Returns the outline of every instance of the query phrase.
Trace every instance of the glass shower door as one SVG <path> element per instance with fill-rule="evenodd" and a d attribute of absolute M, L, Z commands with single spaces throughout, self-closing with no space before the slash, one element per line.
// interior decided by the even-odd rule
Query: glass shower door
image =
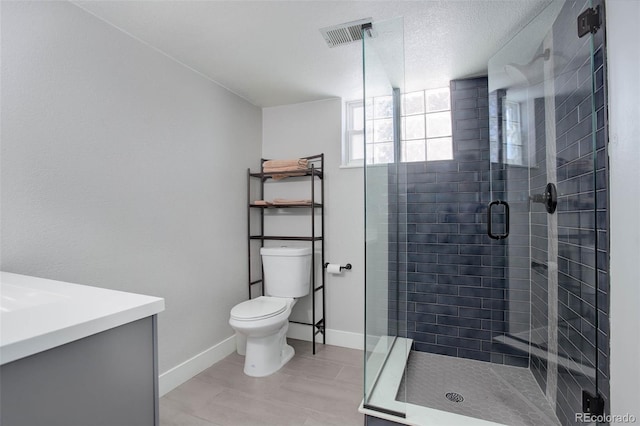
<path fill-rule="evenodd" d="M 363 68 L 364 102 L 363 127 L 365 131 L 364 155 L 365 189 L 365 346 L 364 407 L 404 417 L 405 403 L 396 400 L 396 392 L 403 374 L 406 358 L 410 349 L 406 340 L 399 336 L 406 336 L 406 289 L 402 289 L 406 282 L 403 261 L 398 255 L 406 244 L 406 190 L 402 167 L 398 164 L 400 136 L 399 118 L 400 94 L 404 85 L 403 28 L 402 19 L 373 23 L 372 27 L 363 29 Z"/>
<path fill-rule="evenodd" d="M 596 77 L 602 72 L 597 51 L 602 48 L 601 35 L 578 36 L 575 25 L 579 13 L 594 6 L 591 1 L 582 0 L 575 5 L 571 2 L 554 4 L 544 11 L 551 17 L 552 26 L 544 31 L 534 25 L 526 27 L 492 58 L 489 64 L 489 83 L 491 118 L 491 194 L 487 218 L 489 235 L 493 240 L 494 259 L 505 263 L 504 276 L 495 276 L 495 282 L 504 285 L 506 305 L 503 333 L 495 339 L 515 354 L 528 354 L 529 367 L 549 405 L 562 424 L 573 424 L 584 410 L 597 410 L 598 380 L 598 280 L 606 278 L 606 233 L 597 227 L 606 228 L 606 191 L 605 164 L 603 91 Z M 592 398 L 583 408 L 583 397 Z"/>

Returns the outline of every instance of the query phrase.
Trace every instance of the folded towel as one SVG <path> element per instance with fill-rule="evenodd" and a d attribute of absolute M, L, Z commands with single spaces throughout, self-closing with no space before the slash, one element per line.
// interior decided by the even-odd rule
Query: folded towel
<path fill-rule="evenodd" d="M 311 205 L 311 200 L 309 199 L 285 199 L 277 198 L 273 200 L 273 205 Z"/>
<path fill-rule="evenodd" d="M 263 169 L 272 168 L 279 168 L 283 167 L 299 169 L 304 169 L 308 168 L 308 159 L 289 159 L 287 160 L 271 160 L 265 161 L 262 165 Z"/>
<path fill-rule="evenodd" d="M 304 172 L 309 169 L 305 167 L 292 166 L 289 166 L 285 167 L 267 167 L 263 168 L 264 173 L 269 173 L 290 172 Z"/>
<path fill-rule="evenodd" d="M 264 206 L 272 205 L 272 203 L 264 200 L 256 200 L 252 203 L 255 205 L 259 205 Z"/>
<path fill-rule="evenodd" d="M 264 168 L 263 171 L 266 174 L 270 175 L 272 179 L 276 180 L 280 180 L 288 177 L 299 176 L 303 176 L 307 174 L 308 168 L 284 167 L 280 167 L 276 168 Z"/>
<path fill-rule="evenodd" d="M 275 174 L 271 174 L 271 178 L 274 180 L 280 180 L 284 179 L 288 177 L 295 176 L 299 176 L 301 175 L 299 171 L 297 172 L 281 173 Z"/>

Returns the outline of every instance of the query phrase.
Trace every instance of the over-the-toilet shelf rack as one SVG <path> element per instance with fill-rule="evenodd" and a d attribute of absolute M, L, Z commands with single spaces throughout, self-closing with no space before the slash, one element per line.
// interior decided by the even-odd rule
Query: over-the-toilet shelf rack
<path fill-rule="evenodd" d="M 311 202 L 300 204 L 270 204 L 266 205 L 253 203 L 251 185 L 252 178 L 260 180 L 259 200 L 265 200 L 265 182 L 273 178 L 274 174 L 264 172 L 264 164 L 268 159 L 261 159 L 261 169 L 259 173 L 252 173 L 250 169 L 247 170 L 247 201 L 248 269 L 249 298 L 252 298 L 252 293 L 253 286 L 260 284 L 261 289 L 260 293 L 264 295 L 264 283 L 263 278 L 252 280 L 252 241 L 260 241 L 260 247 L 264 247 L 264 241 L 269 240 L 294 241 L 307 241 L 311 243 L 311 292 L 312 322 L 289 321 L 293 323 L 311 326 L 312 353 L 316 354 L 316 338 L 317 334 L 322 334 L 322 343 L 326 344 L 325 321 L 325 269 L 323 266 L 325 262 L 324 225 L 324 209 L 325 205 L 324 188 L 324 153 L 301 158 L 308 160 L 309 169 L 286 173 L 288 179 L 298 180 L 309 178 Z M 266 209 L 310 209 L 310 236 L 294 236 L 264 235 L 265 213 Z M 260 216 L 260 232 L 252 235 L 252 226 L 251 213 L 252 209 L 258 209 Z M 316 283 L 316 248 L 318 244 L 320 248 L 321 283 Z M 316 296 L 321 291 L 322 309 L 321 317 L 317 319 Z M 319 179 L 320 187 L 320 197 L 317 196 L 316 185 L 316 179 Z M 317 215 L 320 219 L 320 232 L 316 235 L 317 223 Z"/>

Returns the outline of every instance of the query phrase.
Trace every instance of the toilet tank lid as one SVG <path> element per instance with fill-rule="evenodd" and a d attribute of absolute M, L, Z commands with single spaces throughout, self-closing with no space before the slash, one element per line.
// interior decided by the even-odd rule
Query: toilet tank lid
<path fill-rule="evenodd" d="M 311 255 L 312 251 L 310 247 L 262 247 L 260 250 L 260 254 L 264 256 L 302 256 Z"/>

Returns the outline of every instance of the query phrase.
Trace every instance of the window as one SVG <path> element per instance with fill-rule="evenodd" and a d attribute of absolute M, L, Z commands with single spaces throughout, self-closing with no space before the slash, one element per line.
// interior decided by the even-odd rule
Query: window
<path fill-rule="evenodd" d="M 364 130 L 363 126 L 364 122 L 364 107 L 361 101 L 354 101 L 346 104 L 346 129 L 345 140 L 343 146 L 343 164 L 348 165 L 364 165 Z"/>
<path fill-rule="evenodd" d="M 539 99 L 527 99 L 521 103 L 515 99 L 522 99 L 521 93 L 511 94 L 501 88 L 491 93 L 489 97 L 490 154 L 490 162 L 519 166 L 525 166 L 529 164 L 536 164 L 535 157 L 535 146 L 528 146 L 535 143 L 535 125 L 536 103 Z M 541 113 L 544 115 L 544 108 Z"/>
<path fill-rule="evenodd" d="M 450 97 L 449 87 L 413 92 L 401 95 L 401 132 L 400 161 L 405 162 L 447 160 L 453 159 L 451 124 Z M 381 164 L 394 162 L 393 125 L 393 96 L 382 96 L 366 100 L 366 106 L 359 101 L 347 103 L 347 112 L 344 163 L 350 165 L 362 165 L 365 153 L 365 134 L 366 136 L 366 146 L 367 164 Z M 363 120 L 366 126 L 363 130 Z"/>
<path fill-rule="evenodd" d="M 450 93 L 449 88 L 436 89 L 414 92 L 402 95 L 402 107 L 401 118 L 402 122 L 401 149 L 402 156 L 401 161 L 406 162 L 425 161 L 448 160 L 453 159 L 450 100 Z"/>
<path fill-rule="evenodd" d="M 503 155 L 504 164 L 520 165 L 524 165 L 525 152 L 524 145 L 522 138 L 522 126 L 520 110 L 520 103 L 508 100 L 505 97 L 503 105 Z"/>

